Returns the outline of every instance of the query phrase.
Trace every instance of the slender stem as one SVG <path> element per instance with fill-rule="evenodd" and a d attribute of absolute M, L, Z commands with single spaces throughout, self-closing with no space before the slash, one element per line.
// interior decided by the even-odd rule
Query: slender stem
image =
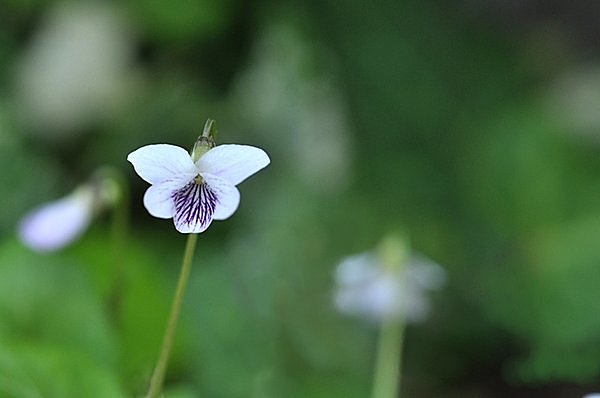
<path fill-rule="evenodd" d="M 160 355 L 151 378 L 147 398 L 157 398 L 161 392 L 172 345 L 185 289 L 189 276 L 193 257 L 197 239 L 197 234 L 189 234 L 186 245 L 181 269 L 176 288 L 161 348 Z"/>
<path fill-rule="evenodd" d="M 404 324 L 402 320 L 389 319 L 382 322 L 378 341 L 377 356 L 375 365 L 374 386 L 373 384 L 372 398 L 400 398 L 399 394 L 401 375 L 401 364 L 402 348 L 404 329 Z"/>

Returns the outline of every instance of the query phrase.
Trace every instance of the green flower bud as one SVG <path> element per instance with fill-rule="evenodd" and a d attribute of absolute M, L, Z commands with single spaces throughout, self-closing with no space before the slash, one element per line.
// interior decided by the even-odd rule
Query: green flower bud
<path fill-rule="evenodd" d="M 193 161 L 196 162 L 203 154 L 207 152 L 211 149 L 215 147 L 215 137 L 217 133 L 215 120 L 211 119 L 208 119 L 205 124 L 203 132 L 198 138 L 194 145 L 191 155 Z"/>

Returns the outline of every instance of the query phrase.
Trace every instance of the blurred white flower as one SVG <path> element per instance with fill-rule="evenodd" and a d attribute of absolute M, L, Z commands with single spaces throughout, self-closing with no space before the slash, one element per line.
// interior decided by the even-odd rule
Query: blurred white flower
<path fill-rule="evenodd" d="M 133 52 L 133 42 L 122 16 L 115 7 L 102 2 L 86 2 L 84 3 L 61 3 L 53 9 L 33 38 L 23 57 L 17 77 L 18 91 L 24 119 L 40 131 L 47 133 L 67 133 L 86 126 L 89 122 L 106 115 L 109 110 L 116 109 L 121 95 L 126 89 L 125 81 L 128 73 Z"/>
<path fill-rule="evenodd" d="M 334 301 L 338 310 L 344 314 L 361 317 L 374 321 L 392 318 L 402 318 L 408 322 L 419 322 L 424 320 L 429 313 L 430 305 L 426 292 L 439 289 L 445 281 L 445 272 L 440 266 L 421 255 L 415 254 L 408 258 L 405 265 L 396 268 L 385 265 L 376 253 L 364 253 L 344 258 L 335 270 L 336 290 L 334 296 Z"/>
<path fill-rule="evenodd" d="M 93 178 L 92 181 L 81 186 L 64 198 L 44 204 L 34 209 L 23 218 L 19 224 L 17 233 L 20 240 L 27 246 L 35 251 L 46 252 L 58 250 L 75 240 L 86 230 L 95 214 L 103 208 L 115 202 L 119 196 L 114 182 L 107 178 Z"/>
<path fill-rule="evenodd" d="M 592 394 L 588 394 L 583 397 L 584 398 L 600 398 L 600 393 L 590 393 Z"/>
<path fill-rule="evenodd" d="M 152 216 L 166 219 L 173 218 L 176 229 L 182 233 L 200 233 L 207 229 L 213 220 L 223 220 L 229 218 L 236 210 L 240 201 L 240 194 L 236 186 L 250 176 L 267 166 L 270 162 L 268 155 L 261 149 L 252 146 L 231 144 L 215 146 L 212 140 L 197 154 L 199 139 L 191 156 L 184 148 L 167 144 L 158 144 L 141 147 L 128 155 L 127 160 L 131 162 L 139 176 L 152 185 L 147 190 L 144 196 L 144 205 Z"/>

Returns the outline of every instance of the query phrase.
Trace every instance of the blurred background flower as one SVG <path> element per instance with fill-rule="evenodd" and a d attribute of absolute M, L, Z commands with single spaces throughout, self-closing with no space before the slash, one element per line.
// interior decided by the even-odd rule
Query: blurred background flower
<path fill-rule="evenodd" d="M 122 15 L 122 11 L 109 3 L 95 2 L 62 3 L 49 10 L 24 49 L 17 70 L 17 90 L 22 119 L 38 134 L 63 135 L 80 131 L 94 122 L 111 116 L 123 104 L 121 99 L 128 89 L 134 50 L 129 21 Z"/>
<path fill-rule="evenodd" d="M 440 289 L 445 277 L 445 273 L 441 267 L 421 255 L 416 254 L 408 258 L 401 268 L 388 267 L 376 253 L 364 253 L 351 256 L 344 259 L 337 265 L 335 272 L 336 288 L 334 302 L 338 310 L 349 315 L 360 316 L 372 321 L 399 318 L 411 323 L 424 321 L 430 310 L 428 291 Z"/>
<path fill-rule="evenodd" d="M 276 167 L 266 168 L 258 180 L 240 187 L 244 199 L 234 218 L 214 225 L 200 239 L 167 382 L 166 397 L 365 397 L 370 390 L 376 335 L 371 326 L 339 314 L 331 302 L 331 277 L 338 259 L 373 248 L 384 232 L 400 228 L 410 233 L 412 248 L 442 263 L 448 276 L 445 287 L 430 298 L 433 310 L 425 321 L 407 328 L 402 393 L 411 397 L 579 397 L 600 387 L 600 266 L 600 167 L 597 104 L 600 6 L 586 1 L 559 2 L 482 0 L 378 2 L 204 0 L 188 2 L 130 0 L 118 2 L 10 1 L 0 2 L 0 186 L 0 396 L 109 397 L 142 395 L 156 355 L 184 241 L 149 218 L 141 205 L 145 187 L 125 161 L 128 153 L 144 144 L 164 142 L 188 148 L 209 116 L 219 121 L 218 143 L 240 142 L 266 149 Z M 20 219 L 38 204 L 60 197 L 82 182 L 101 164 L 113 165 L 127 175 L 132 191 L 132 231 L 118 257 L 125 264 L 115 296 L 113 237 L 107 217 L 100 215 L 81 238 L 61 251 L 43 257 L 22 246 L 15 232 Z"/>
<path fill-rule="evenodd" d="M 40 251 L 53 251 L 61 248 L 78 238 L 86 229 L 95 213 L 106 205 L 100 193 L 91 183 L 80 187 L 64 198 L 41 205 L 26 215 L 20 223 L 18 230 L 20 240 L 30 248 Z"/>

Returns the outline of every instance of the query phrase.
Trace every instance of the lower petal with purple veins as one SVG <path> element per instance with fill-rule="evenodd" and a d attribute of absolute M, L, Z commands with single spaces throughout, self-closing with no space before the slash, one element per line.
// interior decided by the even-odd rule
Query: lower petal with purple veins
<path fill-rule="evenodd" d="M 217 204 L 217 198 L 215 194 L 206 183 L 197 184 L 193 181 L 172 194 L 175 210 L 174 219 L 174 223 L 177 230 L 182 233 L 200 233 L 207 229 L 212 221 L 215 208 Z"/>

